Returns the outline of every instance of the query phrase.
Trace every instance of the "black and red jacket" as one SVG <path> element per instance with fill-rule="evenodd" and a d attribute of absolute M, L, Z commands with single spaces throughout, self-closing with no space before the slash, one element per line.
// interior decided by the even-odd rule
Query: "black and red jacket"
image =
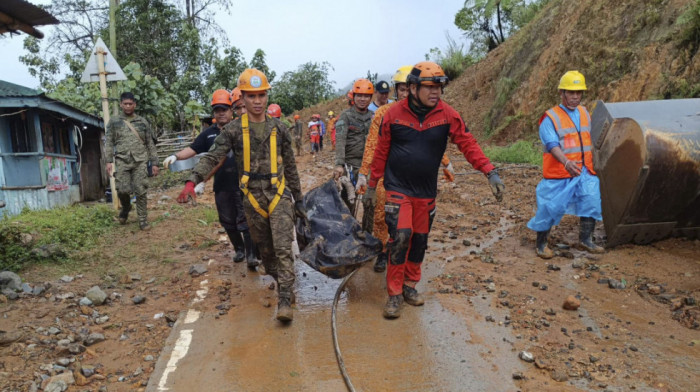
<path fill-rule="evenodd" d="M 384 186 L 387 191 L 393 191 L 417 198 L 435 198 L 437 194 L 437 179 L 442 157 L 446 149 L 448 138 L 456 144 L 467 160 L 476 169 L 486 174 L 495 168 L 483 153 L 476 140 L 466 127 L 460 115 L 451 107 L 440 100 L 434 109 L 429 111 L 422 123 L 408 105 L 408 99 L 404 99 L 388 109 L 383 118 L 379 131 L 378 141 L 371 167 L 371 175 L 368 187 L 376 187 L 378 180 L 384 176 Z"/>

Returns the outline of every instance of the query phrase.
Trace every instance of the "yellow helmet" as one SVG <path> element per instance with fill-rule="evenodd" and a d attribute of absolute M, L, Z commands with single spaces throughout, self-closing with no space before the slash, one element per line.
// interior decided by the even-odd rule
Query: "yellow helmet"
<path fill-rule="evenodd" d="M 329 111 L 328 114 L 328 116 L 333 116 L 334 114 L 334 112 L 333 111 Z"/>
<path fill-rule="evenodd" d="M 396 72 L 392 78 L 392 81 L 394 85 L 401 83 L 407 83 L 407 78 L 413 67 L 412 65 L 406 65 L 401 67 L 396 71 Z"/>
<path fill-rule="evenodd" d="M 270 85 L 264 73 L 254 68 L 250 68 L 243 71 L 239 77 L 237 85 L 241 91 L 265 91 L 270 89 Z"/>
<path fill-rule="evenodd" d="M 577 91 L 582 91 L 587 89 L 584 76 L 578 71 L 568 71 L 561 77 L 558 89 L 560 90 Z"/>

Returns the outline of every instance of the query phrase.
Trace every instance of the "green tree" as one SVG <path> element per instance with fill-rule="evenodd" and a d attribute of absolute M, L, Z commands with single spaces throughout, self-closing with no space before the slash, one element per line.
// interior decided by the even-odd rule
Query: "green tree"
<path fill-rule="evenodd" d="M 299 66 L 296 71 L 291 71 L 285 72 L 279 80 L 272 85 L 272 90 L 270 101 L 280 105 L 285 116 L 296 110 L 300 110 L 306 107 L 311 106 L 325 100 L 333 98 L 334 94 L 334 89 L 333 84 L 329 79 L 329 73 L 332 67 L 328 62 L 319 63 L 313 62 L 308 62 Z"/>
<path fill-rule="evenodd" d="M 272 83 L 276 75 L 275 71 L 270 70 L 266 63 L 265 56 L 266 56 L 265 52 L 261 49 L 257 49 L 250 61 L 250 67 L 255 68 L 263 72 L 267 77 L 269 82 Z"/>
<path fill-rule="evenodd" d="M 212 55 L 212 70 L 206 84 L 206 90 L 210 95 L 214 90 L 222 88 L 232 90 L 237 84 L 237 78 L 247 67 L 247 65 L 241 51 L 233 45 L 223 51 L 224 56 L 220 58 L 216 55 Z"/>
<path fill-rule="evenodd" d="M 368 69 L 366 78 L 372 82 L 372 84 L 376 84 L 376 83 L 378 80 L 378 73 L 371 73 L 370 69 L 369 71 Z"/>

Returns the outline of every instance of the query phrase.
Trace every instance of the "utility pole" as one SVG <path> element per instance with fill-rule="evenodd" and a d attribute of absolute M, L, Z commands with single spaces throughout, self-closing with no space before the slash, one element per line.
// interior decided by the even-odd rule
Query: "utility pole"
<path fill-rule="evenodd" d="M 118 0 L 109 0 L 109 43 L 110 41 L 109 48 L 111 53 L 115 60 L 117 59 L 116 30 L 116 9 L 118 5 Z M 118 93 L 117 84 L 113 83 L 110 89 L 110 94 L 113 103 L 112 108 L 112 113 L 114 116 L 118 115 L 118 110 L 117 97 Z"/>

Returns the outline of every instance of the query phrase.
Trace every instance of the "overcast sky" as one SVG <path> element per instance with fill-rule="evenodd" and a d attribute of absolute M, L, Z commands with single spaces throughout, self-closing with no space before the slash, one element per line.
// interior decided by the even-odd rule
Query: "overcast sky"
<path fill-rule="evenodd" d="M 216 18 L 224 30 L 231 44 L 239 48 L 248 62 L 257 48 L 265 50 L 268 66 L 279 75 L 309 61 L 321 62 L 326 61 L 333 66 L 330 77 L 335 83 L 335 88 L 339 88 L 360 77 L 365 77 L 368 70 L 382 74 L 392 73 L 400 66 L 423 61 L 425 55 L 433 47 L 445 48 L 447 44 L 445 33 L 449 34 L 460 43 L 466 42 L 453 22 L 455 13 L 462 7 L 464 0 L 440 0 L 436 1 L 414 0 L 269 0 L 265 1 L 243 0 L 234 0 L 234 5 L 229 14 L 222 13 Z M 0 52 L 4 54 L 0 65 L 0 79 L 30 87 L 38 87 L 39 81 L 29 75 L 25 67 L 17 58 L 24 54 L 22 44 L 25 34 L 0 39 Z M 48 37 L 52 32 L 52 26 L 38 27 Z M 34 4 L 49 4 L 50 0 L 28 0 Z"/>

